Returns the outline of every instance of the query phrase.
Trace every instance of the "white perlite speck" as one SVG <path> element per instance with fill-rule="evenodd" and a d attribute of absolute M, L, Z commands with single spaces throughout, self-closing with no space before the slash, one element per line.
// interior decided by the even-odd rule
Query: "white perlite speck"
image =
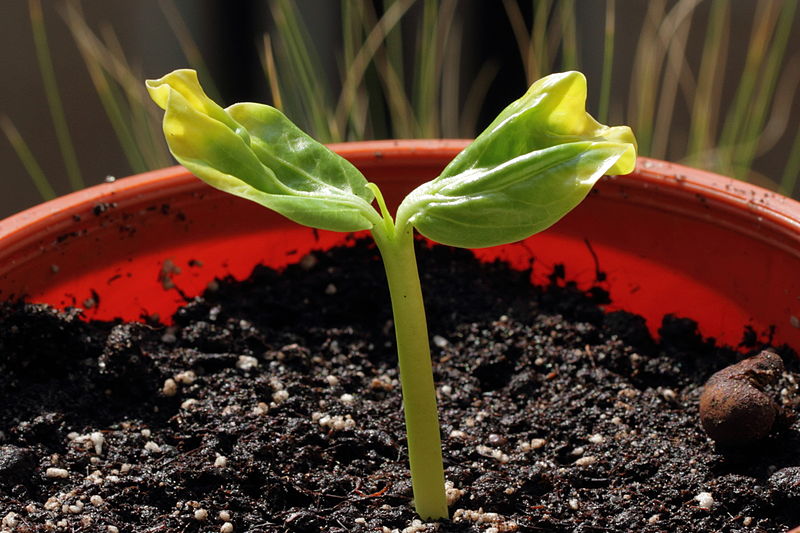
<path fill-rule="evenodd" d="M 225 521 L 230 521 L 231 517 L 229 511 L 225 510 L 223 510 L 219 512 L 219 519 Z"/>
<path fill-rule="evenodd" d="M 161 453 L 162 449 L 161 448 L 158 444 L 153 441 L 149 441 L 144 445 L 144 449 L 152 453 Z"/>
<path fill-rule="evenodd" d="M 338 415 L 331 416 L 331 415 L 316 412 L 312 414 L 312 420 L 316 420 L 320 426 L 329 428 L 335 431 L 340 431 L 346 429 L 353 429 L 355 426 L 355 422 L 349 414 L 344 416 Z"/>
<path fill-rule="evenodd" d="M 457 502 L 464 494 L 464 490 L 456 488 L 452 481 L 446 481 L 445 486 L 445 491 L 446 495 L 447 505 L 450 506 Z"/>
<path fill-rule="evenodd" d="M 593 464 L 597 462 L 597 458 L 594 456 L 585 456 L 576 460 L 574 463 L 577 466 L 588 466 Z"/>
<path fill-rule="evenodd" d="M 287 390 L 281 389 L 273 393 L 272 397 L 273 401 L 277 404 L 279 404 L 283 402 L 289 398 L 289 394 Z"/>
<path fill-rule="evenodd" d="M 445 338 L 439 335 L 434 335 L 432 339 L 433 342 L 436 347 L 440 348 L 444 348 L 450 344 L 449 341 Z"/>
<path fill-rule="evenodd" d="M 440 524 L 427 524 L 418 519 L 414 519 L 408 527 L 404 528 L 400 533 L 420 533 L 428 531 L 434 531 L 438 530 Z"/>
<path fill-rule="evenodd" d="M 252 356 L 246 355 L 240 355 L 236 363 L 237 368 L 246 372 L 258 367 L 259 363 L 258 359 Z"/>
<path fill-rule="evenodd" d="M 196 376 L 195 372 L 191 370 L 186 370 L 188 371 L 183 371 L 175 375 L 174 380 L 179 383 L 186 385 L 191 385 L 196 380 Z"/>
<path fill-rule="evenodd" d="M 69 477 L 69 473 L 66 469 L 51 467 L 47 468 L 45 473 L 46 477 L 51 478 L 59 478 L 64 479 Z"/>
<path fill-rule="evenodd" d="M 510 459 L 508 455 L 504 453 L 500 450 L 483 445 L 477 445 L 476 448 L 476 452 L 481 455 L 486 457 L 490 457 L 494 459 L 503 464 L 508 463 Z"/>
<path fill-rule="evenodd" d="M 198 400 L 193 398 L 188 398 L 190 399 L 187 399 L 181 403 L 181 409 L 187 410 L 191 409 L 194 405 L 198 403 Z"/>
<path fill-rule="evenodd" d="M 331 375 L 327 375 L 325 378 L 327 382 L 330 386 L 335 386 L 339 384 L 339 379 L 337 376 Z"/>
<path fill-rule="evenodd" d="M 145 438 L 149 438 L 151 435 L 151 430 L 146 428 L 140 431 L 140 434 Z"/>
<path fill-rule="evenodd" d="M 107 529 L 108 533 L 119 533 L 119 529 L 116 526 L 110 525 L 106 527 L 108 528 Z"/>
<path fill-rule="evenodd" d="M 694 497 L 694 500 L 697 501 L 697 506 L 701 509 L 709 510 L 714 505 L 715 501 L 711 493 L 709 492 L 701 492 Z"/>
<path fill-rule="evenodd" d="M 169 378 L 164 381 L 162 388 L 162 392 L 164 396 L 171 397 L 176 395 L 178 389 L 176 381 L 171 378 Z"/>
<path fill-rule="evenodd" d="M 92 495 L 90 498 L 90 502 L 93 506 L 97 507 L 101 506 L 104 502 L 103 498 L 101 496 L 97 495 Z"/>
<path fill-rule="evenodd" d="M 593 444 L 599 444 L 604 442 L 605 440 L 604 436 L 600 434 L 592 434 L 588 439 L 589 442 Z"/>
<path fill-rule="evenodd" d="M 352 405 L 355 401 L 355 397 L 351 394 L 345 393 L 340 396 L 340 401 L 343 403 L 347 405 Z"/>
<path fill-rule="evenodd" d="M 215 467 L 224 468 L 227 466 L 227 459 L 224 455 L 217 454 L 214 464 Z"/>
<path fill-rule="evenodd" d="M 99 456 L 102 452 L 103 447 L 105 439 L 102 433 L 98 431 L 99 432 L 92 432 L 90 435 L 90 440 L 94 446 L 95 452 Z"/>
<path fill-rule="evenodd" d="M 571 510 L 578 510 L 579 508 L 579 503 L 578 499 L 573 498 L 568 500 L 568 504 Z"/>
<path fill-rule="evenodd" d="M 457 509 L 453 515 L 452 522 L 472 522 L 478 524 L 485 524 L 490 525 L 496 533 L 505 532 L 514 532 L 518 530 L 518 523 L 511 521 L 507 521 L 505 517 L 497 513 L 485 512 L 480 507 L 477 511 L 473 510 Z"/>
<path fill-rule="evenodd" d="M 654 514 L 648 518 L 648 523 L 653 524 L 657 523 L 660 519 L 660 514 Z"/>
<path fill-rule="evenodd" d="M 14 528 L 18 525 L 19 521 L 19 515 L 14 512 L 10 512 L 5 515 L 0 523 L 4 528 L 8 527 L 9 528 Z"/>
<path fill-rule="evenodd" d="M 194 516 L 195 520 L 202 521 L 203 521 L 207 520 L 208 516 L 208 511 L 204 509 L 200 508 L 201 509 L 196 509 L 194 512 Z"/>
<path fill-rule="evenodd" d="M 233 524 L 230 522 L 224 522 L 220 528 L 220 533 L 232 533 L 234 530 Z"/>

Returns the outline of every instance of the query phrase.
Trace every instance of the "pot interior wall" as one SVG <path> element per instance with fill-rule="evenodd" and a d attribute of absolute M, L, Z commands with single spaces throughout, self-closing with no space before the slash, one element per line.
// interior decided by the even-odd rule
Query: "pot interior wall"
<path fill-rule="evenodd" d="M 643 159 L 634 175 L 604 179 L 582 205 L 550 229 L 522 242 L 475 252 L 484 259 L 504 258 L 520 268 L 532 268 L 533 281 L 545 283 L 557 264 L 565 265 L 566 278 L 587 289 L 595 284 L 609 290 L 613 302 L 609 309 L 624 309 L 644 315 L 654 333 L 666 312 L 697 319 L 702 333 L 736 346 L 750 327 L 761 339 L 800 347 L 800 209 L 794 201 L 717 176 Z M 348 236 L 299 227 L 257 205 L 212 190 L 177 167 L 93 188 L 56 200 L 0 222 L 0 299 L 24 297 L 32 301 L 85 308 L 88 318 L 129 320 L 156 314 L 164 321 L 188 297 L 199 294 L 216 276 L 246 277 L 257 262 L 276 267 L 298 260 L 309 251 L 347 242 Z M 391 206 L 419 183 L 433 178 L 465 143 L 458 141 L 409 144 L 401 142 L 357 143 L 335 147 L 380 185 Z"/>

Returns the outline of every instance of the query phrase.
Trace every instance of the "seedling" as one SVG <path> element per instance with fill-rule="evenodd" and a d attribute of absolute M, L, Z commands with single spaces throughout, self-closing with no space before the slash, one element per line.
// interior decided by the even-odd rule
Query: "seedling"
<path fill-rule="evenodd" d="M 223 109 L 205 95 L 193 70 L 177 70 L 158 80 L 146 81 L 151 97 L 165 112 L 163 130 L 173 156 L 197 177 L 226 192 L 255 201 L 305 226 L 343 232 L 370 230 L 384 262 L 393 309 L 415 509 L 423 519 L 448 518 L 439 426 L 425 314 L 413 244 L 414 229 L 433 241 L 457 247 L 477 248 L 516 242 L 548 227 L 577 205 L 602 175 L 631 173 L 635 165 L 636 143 L 630 128 L 602 126 L 585 112 L 586 80 L 580 72 L 553 74 L 534 83 L 523 97 L 510 105 L 433 180 L 418 187 L 402 201 L 393 219 L 376 184 L 369 182 L 353 165 L 301 131 L 278 110 L 263 104 L 239 103 Z"/>

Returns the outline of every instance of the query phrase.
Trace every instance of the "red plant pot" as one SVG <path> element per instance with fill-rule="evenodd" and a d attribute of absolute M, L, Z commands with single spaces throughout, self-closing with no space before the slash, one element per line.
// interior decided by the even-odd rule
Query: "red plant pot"
<path fill-rule="evenodd" d="M 703 334 L 733 345 L 740 344 L 746 331 L 765 340 L 800 348 L 800 203 L 751 185 L 678 165 L 640 158 L 634 174 L 603 179 L 583 204 L 547 231 L 521 242 L 476 251 L 483 259 L 503 258 L 524 269 L 532 264 L 534 281 L 543 282 L 557 264 L 564 264 L 567 278 L 587 288 L 595 283 L 610 291 L 613 309 L 624 309 L 643 315 L 655 332 L 664 314 L 671 313 L 696 319 Z M 257 263 L 278 267 L 297 260 L 310 250 L 344 242 L 344 235 L 302 228 L 253 203 L 214 190 L 177 166 L 86 189 L 34 207 L 0 222 L 0 299 L 24 297 L 30 301 L 85 308 L 88 318 L 129 320 L 156 314 L 165 321 L 186 296 L 198 295 L 216 276 L 246 277 Z M 378 183 L 392 209 L 415 185 L 433 178 L 468 141 L 386 141 L 339 144 L 331 147 L 356 165 L 370 179 Z"/>

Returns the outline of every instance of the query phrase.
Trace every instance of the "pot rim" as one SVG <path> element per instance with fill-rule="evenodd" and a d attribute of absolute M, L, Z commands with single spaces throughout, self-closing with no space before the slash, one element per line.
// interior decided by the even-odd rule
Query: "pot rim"
<path fill-rule="evenodd" d="M 707 201 L 732 212 L 755 214 L 759 222 L 770 225 L 798 246 L 792 252 L 800 257 L 800 202 L 761 187 L 703 170 L 645 157 L 639 157 L 635 171 L 629 175 L 608 177 L 621 185 L 639 189 L 656 188 L 670 190 L 680 196 L 693 196 L 702 202 Z M 197 179 L 183 167 L 177 165 L 100 184 L 67 194 L 27 209 L 0 221 L 0 256 L 33 238 L 41 231 L 67 222 L 100 204 L 133 197 L 140 201 L 161 193 L 167 184 L 173 190 L 190 189 L 203 186 L 201 181 Z M 405 160 L 406 164 L 418 161 L 420 165 L 454 156 L 472 141 L 468 139 L 407 139 L 395 140 L 362 141 L 328 144 L 329 148 L 347 158 L 380 161 L 384 159 Z"/>

